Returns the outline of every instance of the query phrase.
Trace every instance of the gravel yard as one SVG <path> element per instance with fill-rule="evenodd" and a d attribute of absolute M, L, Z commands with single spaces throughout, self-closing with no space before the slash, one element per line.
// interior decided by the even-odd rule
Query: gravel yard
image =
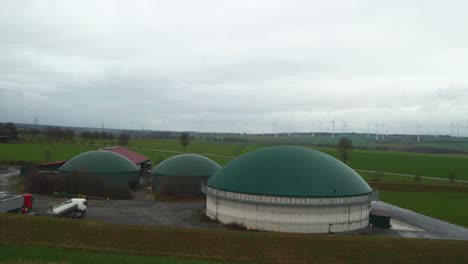
<path fill-rule="evenodd" d="M 204 199 L 188 201 L 180 201 L 176 202 L 170 201 L 159 201 L 147 200 L 143 191 L 134 193 L 135 199 L 131 200 L 100 200 L 88 199 L 88 209 L 84 219 L 94 220 L 120 224 L 152 226 L 182 227 L 191 228 L 223 228 L 222 226 L 212 222 L 204 221 L 202 212 L 205 207 L 205 203 Z M 51 205 L 55 205 L 67 200 L 67 198 L 57 198 L 41 195 L 34 195 L 33 211 L 43 215 Z M 2 167 L 0 171 L 0 191 L 12 191 L 12 183 L 9 178 L 19 174 L 18 167 Z"/>
<path fill-rule="evenodd" d="M 184 227 L 191 228 L 223 228 L 222 226 L 212 222 L 204 221 L 201 215 L 205 207 L 204 200 L 184 202 L 166 202 L 143 200 L 96 200 L 88 199 L 88 208 L 85 219 L 121 224 L 152 226 Z M 42 215 L 51 206 L 67 200 L 66 198 L 56 198 L 45 196 L 35 195 L 34 206 L 34 211 Z"/>

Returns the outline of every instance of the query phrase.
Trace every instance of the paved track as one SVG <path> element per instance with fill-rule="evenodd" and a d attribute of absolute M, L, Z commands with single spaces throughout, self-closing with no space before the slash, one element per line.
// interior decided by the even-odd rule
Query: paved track
<path fill-rule="evenodd" d="M 376 202 L 371 206 L 374 208 L 388 213 L 392 218 L 423 230 L 425 231 L 394 231 L 398 236 L 407 237 L 422 238 L 445 239 L 468 240 L 468 229 L 463 227 L 452 224 L 430 217 L 405 209 L 383 202 Z M 460 208 L 460 210 L 466 210 L 466 208 Z"/>

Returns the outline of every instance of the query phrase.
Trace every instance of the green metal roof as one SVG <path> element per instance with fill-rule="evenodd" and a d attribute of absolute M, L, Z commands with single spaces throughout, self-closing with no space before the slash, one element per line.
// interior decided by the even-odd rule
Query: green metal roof
<path fill-rule="evenodd" d="M 230 162 L 223 168 L 215 173 L 206 184 L 214 188 L 233 192 L 265 195 L 302 197 L 330 197 L 353 196 L 371 193 L 372 189 L 357 173 L 345 164 L 331 156 L 318 151 L 307 148 L 294 146 L 281 146 L 277 147 L 269 147 L 248 153 Z"/>
<path fill-rule="evenodd" d="M 194 154 L 181 154 L 170 158 L 165 160 L 155 167 L 152 172 L 153 175 L 170 176 L 210 176 L 214 174 L 217 170 L 221 168 L 218 164 L 210 159 L 200 155 Z"/>
<path fill-rule="evenodd" d="M 92 174 L 113 174 L 133 172 L 138 172 L 139 170 L 137 166 L 131 161 L 122 155 L 118 154 L 108 151 L 96 150 L 98 151 L 89 151 L 78 155 L 71 159 L 63 165 L 58 169 L 61 172 L 70 172 L 82 170 Z"/>

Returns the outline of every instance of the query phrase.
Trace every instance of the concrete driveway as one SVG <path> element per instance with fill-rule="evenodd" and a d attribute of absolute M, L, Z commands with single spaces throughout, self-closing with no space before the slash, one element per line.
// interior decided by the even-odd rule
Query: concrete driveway
<path fill-rule="evenodd" d="M 468 229 L 463 227 L 459 226 L 421 214 L 380 201 L 373 203 L 372 207 L 386 213 L 394 219 L 422 230 L 423 231 L 400 230 L 390 231 L 392 230 L 385 231 L 388 233 L 392 232 L 398 236 L 404 237 L 415 238 L 449 239 L 464 240 L 468 240 Z M 460 208 L 460 210 L 468 210 L 465 208 Z"/>

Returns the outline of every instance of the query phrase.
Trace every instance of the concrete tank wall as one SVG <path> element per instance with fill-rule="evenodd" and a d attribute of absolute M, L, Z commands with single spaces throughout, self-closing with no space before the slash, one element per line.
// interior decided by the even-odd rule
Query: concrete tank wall
<path fill-rule="evenodd" d="M 244 194 L 235 193 L 236 199 L 232 199 L 226 196 L 216 195 L 212 190 L 207 192 L 206 211 L 207 216 L 212 219 L 216 219 L 222 223 L 226 224 L 235 223 L 243 225 L 250 229 L 267 230 L 271 231 L 305 233 L 318 233 L 341 232 L 360 229 L 367 227 L 369 223 L 370 201 L 374 195 L 370 194 L 362 196 L 331 198 L 316 198 L 317 202 L 312 198 L 284 198 L 287 199 L 293 199 L 291 203 L 274 203 L 282 198 L 271 196 L 258 196 L 258 202 L 252 201 L 255 195 L 249 195 L 247 200 L 243 201 L 242 197 Z M 225 194 L 230 192 L 221 191 Z M 340 202 L 336 202 L 338 198 Z"/>

